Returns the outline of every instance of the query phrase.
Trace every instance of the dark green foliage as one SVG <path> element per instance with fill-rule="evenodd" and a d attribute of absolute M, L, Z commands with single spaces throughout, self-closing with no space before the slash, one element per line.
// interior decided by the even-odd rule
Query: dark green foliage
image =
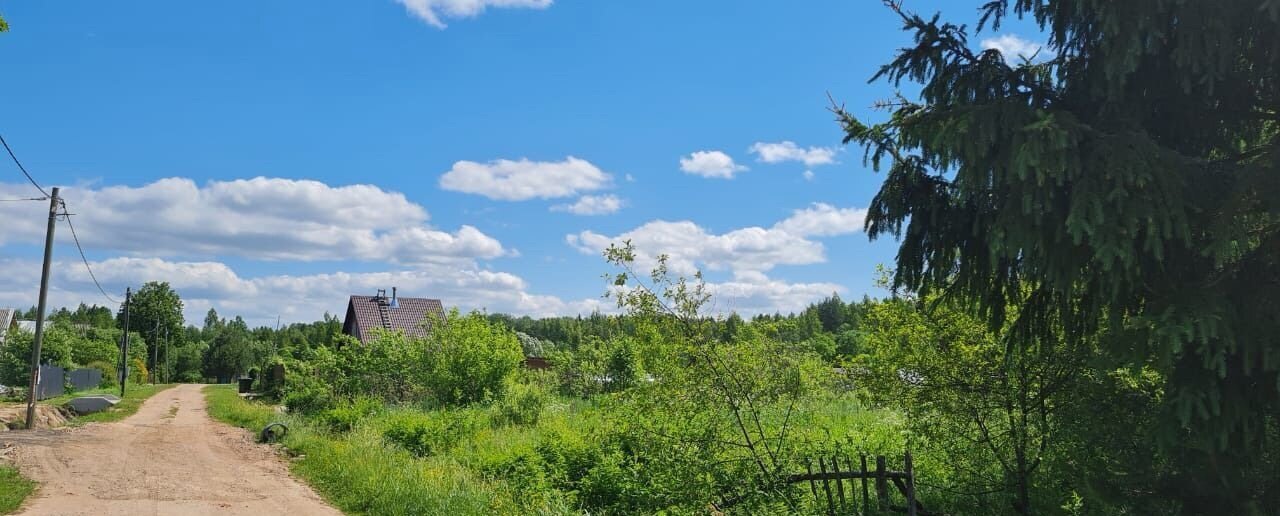
<path fill-rule="evenodd" d="M 118 385 L 117 377 L 118 373 L 117 369 L 113 363 L 102 361 L 96 361 L 85 364 L 85 368 L 96 369 L 102 373 L 102 379 L 100 387 L 113 387 Z"/>
<path fill-rule="evenodd" d="M 307 415 L 315 414 L 333 407 L 334 401 L 328 390 L 318 387 L 292 390 L 284 396 L 282 402 L 289 412 Z"/>
<path fill-rule="evenodd" d="M 367 397 L 358 397 L 353 400 L 340 402 L 319 414 L 318 421 L 332 431 L 337 432 L 346 432 L 351 430 L 361 421 L 382 411 L 384 407 L 381 400 Z"/>
<path fill-rule="evenodd" d="M 1066 1 L 995 0 L 983 7 L 983 22 L 996 28 L 1006 16 L 1030 16 L 1050 37 L 1041 58 L 1033 63 L 970 48 L 967 28 L 901 11 L 904 28 L 916 38 L 875 76 L 896 86 L 904 80 L 921 85 L 919 101 L 900 97 L 889 104 L 889 121 L 869 126 L 840 110 L 848 140 L 863 145 L 872 164 L 888 173 L 868 211 L 867 233 L 901 238 L 893 285 L 929 296 L 936 291 L 970 304 L 994 328 L 1010 327 L 1010 335 L 1031 348 L 1098 338 L 1108 362 L 1136 370 L 1151 366 L 1164 380 L 1163 423 L 1152 428 L 1183 471 L 1174 480 L 1189 512 L 1260 511 L 1260 493 L 1275 483 L 1250 474 L 1261 465 L 1266 434 L 1280 408 L 1280 347 L 1280 179 L 1277 169 L 1280 99 L 1280 4 L 1269 2 Z"/>
<path fill-rule="evenodd" d="M 429 413 L 416 413 L 408 412 L 395 415 L 384 432 L 384 437 L 389 441 L 420 457 L 431 456 L 446 452 L 487 424 L 475 411 L 437 411 Z"/>

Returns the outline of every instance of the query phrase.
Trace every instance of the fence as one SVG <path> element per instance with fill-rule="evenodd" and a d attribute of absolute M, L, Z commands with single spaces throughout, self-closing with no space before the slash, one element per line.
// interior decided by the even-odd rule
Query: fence
<path fill-rule="evenodd" d="M 67 379 L 70 384 L 72 389 L 77 391 L 98 388 L 102 382 L 102 371 L 92 368 L 83 368 L 74 370 L 67 374 Z"/>
<path fill-rule="evenodd" d="M 66 370 L 60 367 L 49 365 L 41 365 L 39 371 L 38 382 L 36 388 L 36 399 L 42 400 L 54 397 L 61 396 L 65 391 L 65 378 Z"/>
<path fill-rule="evenodd" d="M 814 471 L 815 459 L 806 460 L 806 472 L 786 476 L 781 483 L 789 485 L 807 483 L 817 506 L 826 508 L 825 513 L 831 516 L 842 515 L 867 515 L 893 513 L 904 513 L 910 516 L 935 516 L 918 501 L 915 488 L 915 475 L 911 453 L 903 454 L 903 469 L 899 471 L 889 470 L 885 456 L 874 456 L 875 470 L 868 469 L 868 456 L 861 455 L 856 466 L 850 457 L 833 456 L 816 458 L 817 472 Z M 727 509 L 742 499 L 730 499 L 716 505 L 720 509 Z M 874 483 L 874 500 L 872 496 L 870 483 Z"/>
<path fill-rule="evenodd" d="M 70 383 L 72 390 L 77 391 L 97 388 L 101 385 L 102 373 L 99 369 L 87 368 L 79 369 L 68 372 L 59 366 L 47 365 L 41 365 L 36 390 L 36 399 L 43 400 L 63 395 L 66 391 L 67 384 Z"/>

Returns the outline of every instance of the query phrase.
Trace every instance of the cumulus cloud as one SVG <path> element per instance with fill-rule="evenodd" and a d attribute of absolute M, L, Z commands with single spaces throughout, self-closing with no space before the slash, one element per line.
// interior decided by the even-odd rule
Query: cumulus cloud
<path fill-rule="evenodd" d="M 799 310 L 811 303 L 836 293 L 846 292 L 845 288 L 839 284 L 824 282 L 802 283 L 791 283 L 767 277 L 765 274 L 753 271 L 745 271 L 737 274 L 729 281 L 708 283 L 708 291 L 712 295 L 715 306 L 710 307 L 713 313 L 726 314 L 732 312 L 750 315 L 762 313 L 787 312 Z"/>
<path fill-rule="evenodd" d="M 552 206 L 551 211 L 558 211 L 567 212 L 578 215 L 603 215 L 615 213 L 621 209 L 624 203 L 621 199 L 616 196 L 610 194 L 601 196 L 587 195 L 580 197 L 574 204 L 564 204 Z"/>
<path fill-rule="evenodd" d="M 810 167 L 834 163 L 836 149 L 827 147 L 814 147 L 803 148 L 791 141 L 783 141 L 775 143 L 757 142 L 750 147 L 749 151 L 757 155 L 759 160 L 766 163 L 777 163 L 791 161 L 800 162 Z"/>
<path fill-rule="evenodd" d="M 586 254 L 599 254 L 610 245 L 629 241 L 636 247 L 638 264 L 643 268 L 651 267 L 658 255 L 667 254 L 669 268 L 678 274 L 690 274 L 699 269 L 760 272 L 772 269 L 779 265 L 801 265 L 825 262 L 825 247 L 815 237 L 828 237 L 861 231 L 865 210 L 841 208 L 819 203 L 807 208 L 794 211 L 791 216 L 767 228 L 755 226 L 737 229 L 721 234 L 714 234 L 690 221 L 673 221 L 656 220 L 615 236 L 607 236 L 589 230 L 565 236 L 568 244 Z"/>
<path fill-rule="evenodd" d="M 747 167 L 736 164 L 730 156 L 721 151 L 713 150 L 709 151 L 697 151 L 692 153 L 687 157 L 680 158 L 680 169 L 687 173 L 709 178 L 717 178 L 732 179 L 735 173 L 747 170 Z"/>
<path fill-rule="evenodd" d="M 148 258 L 119 257 L 90 263 L 98 279 L 110 293 L 121 292 L 129 285 L 136 287 L 146 281 L 166 281 L 183 297 L 188 322 L 199 321 L 210 307 L 226 316 L 245 315 L 251 324 L 273 323 L 278 314 L 285 323 L 317 321 L 325 312 L 342 317 L 349 294 L 371 295 L 378 289 L 398 287 L 401 295 L 439 298 L 448 306 L 536 316 L 588 313 L 608 306 L 598 298 L 566 301 L 554 296 L 531 293 L 529 284 L 516 275 L 470 267 L 431 265 L 408 270 L 377 272 L 339 272 L 303 275 L 271 275 L 249 278 L 241 276 L 224 263 L 212 261 L 187 262 Z M 96 290 L 82 263 L 73 259 L 53 263 L 50 299 L 51 307 L 76 306 L 81 302 L 103 304 L 107 302 Z M 40 263 L 34 260 L 0 259 L 0 267 L 7 273 L 0 276 L 0 306 L 32 306 L 38 286 Z"/>
<path fill-rule="evenodd" d="M 811 170 L 805 170 L 802 175 L 805 180 L 808 181 L 812 181 L 815 177 L 815 173 Z"/>
<path fill-rule="evenodd" d="M 814 203 L 810 207 L 794 211 L 791 216 L 775 225 L 774 229 L 791 234 L 803 236 L 833 236 L 857 232 L 862 230 L 867 212 L 865 209 L 843 208 L 838 208 L 825 203 Z"/>
<path fill-rule="evenodd" d="M 1041 49 L 1042 45 L 1038 43 L 1032 42 L 1012 34 L 1006 34 L 991 38 L 984 39 L 979 43 L 984 50 L 994 49 L 999 51 L 1007 62 L 1012 62 L 1016 61 L 1020 58 L 1030 58 L 1034 55 Z"/>
<path fill-rule="evenodd" d="M 539 162 L 526 159 L 514 160 L 501 159 L 483 163 L 468 161 L 459 161 L 440 177 L 439 183 L 442 189 L 480 195 L 496 200 L 517 201 L 539 198 L 546 199 L 572 196 L 584 192 L 599 190 L 608 187 L 612 180 L 611 176 L 586 160 L 570 156 L 564 160 L 556 162 Z"/>
<path fill-rule="evenodd" d="M 431 25 L 440 29 L 447 28 L 442 18 L 468 18 L 477 16 L 490 7 L 497 8 L 521 8 L 544 9 L 552 5 L 553 0 L 396 0 L 401 4 L 411 13 Z"/>
<path fill-rule="evenodd" d="M 709 314 L 752 314 L 795 311 L 834 292 L 846 292 L 843 286 L 830 282 L 794 283 L 771 277 L 766 273 L 779 266 L 822 263 L 826 261 L 824 244 L 816 239 L 861 232 L 866 213 L 864 209 L 842 208 L 823 203 L 815 203 L 807 207 L 795 210 L 786 218 L 768 227 L 751 226 L 716 234 L 690 221 L 651 221 L 631 230 L 612 236 L 589 231 L 566 235 L 566 243 L 583 253 L 598 255 L 609 246 L 630 241 L 635 248 L 637 269 L 644 271 L 654 267 L 659 255 L 667 255 L 667 266 L 673 274 L 688 276 L 699 270 L 728 272 L 731 279 L 707 282 L 708 291 L 712 294 L 714 305 L 707 308 Z"/>
<path fill-rule="evenodd" d="M 166 178 L 141 186 L 65 187 L 62 194 L 73 214 L 82 244 L 96 249 L 154 256 L 211 257 L 231 256 L 259 260 L 356 260 L 402 264 L 467 262 L 503 256 L 506 252 L 501 242 L 466 224 L 453 232 L 436 229 L 427 224 L 429 216 L 425 208 L 406 199 L 403 194 L 368 185 L 331 186 L 317 181 L 257 177 L 253 179 L 209 182 L 202 186 L 187 178 Z M 44 237 L 43 213 L 46 208 L 38 203 L 0 203 L 0 243 L 39 243 Z M 24 191 L 22 185 L 0 184 L 0 198 Z M 70 239 L 64 231 L 58 236 L 63 242 Z"/>

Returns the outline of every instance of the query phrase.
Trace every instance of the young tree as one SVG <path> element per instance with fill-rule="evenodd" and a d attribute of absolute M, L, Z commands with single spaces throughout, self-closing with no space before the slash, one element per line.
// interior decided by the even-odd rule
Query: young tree
<path fill-rule="evenodd" d="M 1280 8 L 1280 4 L 1249 2 L 1098 2 L 995 0 L 984 4 L 979 31 L 1012 15 L 1032 17 L 1048 37 L 1048 44 L 1034 60 L 971 49 L 967 28 L 902 11 L 899 2 L 888 3 L 916 39 L 875 75 L 896 85 L 905 80 L 921 84 L 919 101 L 900 96 L 883 105 L 892 111 L 887 122 L 869 125 L 837 107 L 848 140 L 864 146 L 875 169 L 887 164 L 885 182 L 869 207 L 867 230 L 872 238 L 887 234 L 901 238 L 894 284 L 927 296 L 937 292 L 971 302 L 990 324 L 1050 343 L 1055 332 L 1076 343 L 1097 337 L 1115 364 L 1155 368 L 1166 380 L 1164 443 L 1187 452 L 1186 469 L 1202 468 L 1202 474 L 1185 476 L 1183 490 L 1189 510 L 1209 512 L 1258 503 L 1261 477 L 1252 474 L 1280 406 L 1280 316 L 1280 138 Z"/>
<path fill-rule="evenodd" d="M 155 362 L 161 360 L 163 352 L 159 350 L 167 342 L 172 347 L 185 336 L 184 328 L 183 303 L 179 295 L 165 282 L 147 282 L 133 294 L 130 306 L 130 329 L 142 333 L 147 353 L 146 358 L 149 370 L 155 371 L 160 369 Z M 121 318 L 119 324 L 124 325 Z"/>

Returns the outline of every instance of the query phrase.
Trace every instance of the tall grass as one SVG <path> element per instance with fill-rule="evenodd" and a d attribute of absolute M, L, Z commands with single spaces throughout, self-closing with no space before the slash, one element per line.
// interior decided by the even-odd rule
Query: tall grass
<path fill-rule="evenodd" d="M 454 461 L 435 458 L 422 459 L 383 441 L 381 426 L 376 420 L 345 434 L 333 433 L 301 418 L 277 413 L 274 406 L 243 400 L 228 386 L 212 386 L 205 389 L 211 418 L 257 432 L 269 422 L 279 421 L 289 425 L 289 432 L 281 443 L 294 458 L 291 470 L 310 484 L 324 497 L 344 512 L 373 515 L 432 514 L 485 515 L 523 513 L 501 482 L 489 482 L 479 478 Z"/>
<path fill-rule="evenodd" d="M 555 398 L 540 411 L 535 423 L 514 424 L 498 405 L 426 410 L 412 407 L 386 407 L 370 413 L 350 425 L 329 413 L 303 417 L 279 413 L 273 406 L 242 400 L 230 387 L 208 387 L 209 412 L 215 419 L 256 431 L 274 420 L 286 423 L 291 429 L 282 444 L 295 459 L 291 469 L 341 510 L 364 514 L 580 514 L 584 510 L 603 514 L 628 513 L 628 498 L 647 486 L 635 485 L 634 471 L 624 468 L 615 472 L 629 478 L 613 477 L 609 466 L 619 459 L 620 450 L 600 444 L 615 432 L 617 423 L 608 404 Z M 798 460 L 807 453 L 900 454 L 909 437 L 901 432 L 901 417 L 896 413 L 867 409 L 851 396 L 808 401 L 812 406 L 794 407 L 809 416 L 768 415 L 791 418 L 790 440 L 795 443 Z"/>
<path fill-rule="evenodd" d="M 15 468 L 5 465 L 0 465 L 0 514 L 9 514 L 17 510 L 25 499 L 29 495 L 35 490 L 35 483 L 21 476 Z"/>

